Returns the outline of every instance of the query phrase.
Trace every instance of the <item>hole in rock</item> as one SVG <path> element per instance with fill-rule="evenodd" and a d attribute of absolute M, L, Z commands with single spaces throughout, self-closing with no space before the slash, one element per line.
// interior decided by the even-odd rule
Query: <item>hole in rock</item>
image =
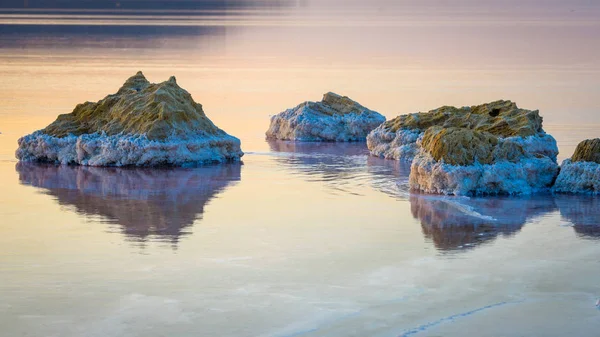
<path fill-rule="evenodd" d="M 499 115 L 500 114 L 500 110 L 499 108 L 498 108 L 491 109 L 493 110 L 489 112 L 489 114 L 490 116 L 495 117 Z"/>

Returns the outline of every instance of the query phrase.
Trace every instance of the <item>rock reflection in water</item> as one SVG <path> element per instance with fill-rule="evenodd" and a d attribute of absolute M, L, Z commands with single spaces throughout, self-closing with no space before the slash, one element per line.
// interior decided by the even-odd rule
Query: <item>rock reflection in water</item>
<path fill-rule="evenodd" d="M 412 194 L 410 198 L 412 215 L 421 222 L 423 234 L 432 241 L 436 248 L 441 251 L 451 251 L 472 248 L 487 242 L 491 242 L 500 235 L 505 236 L 511 236 L 518 232 L 526 222 L 535 217 L 555 211 L 556 207 L 552 196 L 510 197 L 498 197 L 476 198 L 439 196 Z"/>
<path fill-rule="evenodd" d="M 309 181 L 325 183 L 333 191 L 343 192 L 354 194 L 356 189 L 362 187 L 370 187 L 399 199 L 408 199 L 408 178 L 410 171 L 410 163 L 399 161 L 382 159 L 370 156 L 365 142 L 300 142 L 273 140 L 268 140 L 271 151 L 277 154 L 274 160 L 302 174 Z"/>
<path fill-rule="evenodd" d="M 155 240 L 171 242 L 175 247 L 181 237 L 190 233 L 188 228 L 197 219 L 201 218 L 206 204 L 214 197 L 240 178 L 241 164 L 216 165 L 189 169 L 180 169 L 107 168 L 78 166 L 50 165 L 20 162 L 16 166 L 21 184 L 28 185 L 43 189 L 45 193 L 53 196 L 60 205 L 73 207 L 77 213 L 87 216 L 102 216 L 109 224 L 116 224 L 128 240 L 137 241 Z"/>
<path fill-rule="evenodd" d="M 407 200 L 410 194 L 409 179 L 411 162 L 385 159 L 373 156 L 368 156 L 367 161 L 368 171 L 372 178 L 373 186 L 378 190 L 400 200 Z"/>
<path fill-rule="evenodd" d="M 273 140 L 267 140 L 270 150 L 276 154 L 274 158 L 276 162 L 301 174 L 307 181 L 324 183 L 334 191 L 353 193 L 353 188 L 362 184 L 367 177 L 367 173 L 365 169 L 365 162 L 368 155 L 368 150 L 364 142 L 300 142 Z"/>
<path fill-rule="evenodd" d="M 589 239 L 600 239 L 600 197 L 587 195 L 556 195 L 555 199 L 561 215 L 563 219 L 572 223 L 574 229 L 579 237 Z"/>
<path fill-rule="evenodd" d="M 337 157 L 361 156 L 369 154 L 367 147 L 365 142 L 300 142 L 276 140 L 266 140 L 272 152 L 283 152 L 310 155 L 327 155 Z"/>

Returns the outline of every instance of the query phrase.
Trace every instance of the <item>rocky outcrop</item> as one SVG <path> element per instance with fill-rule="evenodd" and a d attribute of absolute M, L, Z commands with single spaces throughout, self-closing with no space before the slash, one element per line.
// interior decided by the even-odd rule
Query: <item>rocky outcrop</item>
<path fill-rule="evenodd" d="M 196 103 L 188 92 L 177 85 L 175 77 L 171 77 L 168 81 L 156 84 L 148 82 L 143 73 L 139 72 L 126 81 L 116 94 L 112 94 L 97 102 L 88 102 L 77 105 L 71 113 L 58 116 L 57 120 L 45 128 L 18 139 L 19 147 L 16 153 L 17 158 L 23 161 L 35 161 L 96 166 L 151 166 L 164 165 L 184 166 L 214 162 L 237 161 L 243 155 L 239 139 L 229 135 L 212 123 L 205 114 L 200 104 Z"/>
<path fill-rule="evenodd" d="M 267 139 L 272 139 L 302 141 L 364 141 L 368 133 L 386 120 L 384 116 L 363 106 L 347 97 L 330 92 L 325 94 L 321 102 L 306 102 L 271 117 L 270 126 L 266 133 Z"/>
<path fill-rule="evenodd" d="M 558 151 L 555 139 L 543 131 L 542 118 L 537 111 L 519 109 L 515 103 L 508 101 L 497 101 L 481 105 L 461 108 L 443 107 L 429 112 L 406 115 L 387 122 L 375 130 L 368 136 L 367 143 L 372 154 L 390 158 L 412 160 L 411 171 L 409 181 L 411 189 L 429 193 L 463 195 L 516 194 L 530 194 L 550 188 L 558 172 L 556 158 Z M 383 133 L 387 139 L 394 137 L 390 143 L 381 142 Z M 394 149 L 390 144 L 401 145 Z"/>
<path fill-rule="evenodd" d="M 595 139 L 585 140 L 578 144 L 572 157 L 563 161 L 560 172 L 556 180 L 553 190 L 558 193 L 573 193 L 596 194 L 600 194 L 600 139 Z"/>
<path fill-rule="evenodd" d="M 372 155 L 392 159 L 411 161 L 417 152 L 417 140 L 421 138 L 427 129 L 434 126 L 445 128 L 455 127 L 490 133 L 501 138 L 538 136 L 542 131 L 542 118 L 537 110 L 519 109 L 516 104 L 510 101 L 501 100 L 476 106 L 458 108 L 449 106 L 445 106 L 426 112 L 413 113 L 399 116 L 382 124 L 367 136 L 367 145 Z"/>
<path fill-rule="evenodd" d="M 571 158 L 571 162 L 590 162 L 600 164 L 600 138 L 592 139 L 585 140 L 579 143 L 574 153 Z"/>

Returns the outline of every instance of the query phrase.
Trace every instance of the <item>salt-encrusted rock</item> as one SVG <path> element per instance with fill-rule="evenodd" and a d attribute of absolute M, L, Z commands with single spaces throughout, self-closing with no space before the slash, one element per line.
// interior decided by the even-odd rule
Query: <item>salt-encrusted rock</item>
<path fill-rule="evenodd" d="M 449 133 L 441 135 L 436 144 L 432 142 L 423 146 L 412 162 L 409 182 L 411 189 L 429 193 L 461 195 L 525 194 L 530 194 L 547 190 L 551 187 L 558 172 L 558 165 L 554 156 L 550 157 L 534 151 L 527 147 L 527 139 L 518 137 L 504 138 L 496 137 L 486 132 L 482 132 L 465 129 L 457 129 Z M 432 128 L 424 134 L 423 142 L 429 139 L 428 132 L 435 132 L 437 128 Z M 549 143 L 556 147 L 556 143 L 552 137 L 546 136 Z M 461 141 L 465 142 L 471 137 L 469 145 L 462 145 Z M 451 144 L 447 148 L 441 144 Z"/>
<path fill-rule="evenodd" d="M 530 194 L 547 190 L 551 187 L 558 172 L 558 165 L 556 161 L 558 150 L 555 139 L 542 130 L 542 119 L 537 111 L 518 109 L 514 103 L 507 101 L 499 101 L 479 106 L 460 109 L 444 107 L 439 109 L 450 113 L 442 113 L 438 110 L 422 116 L 406 118 L 405 124 L 428 128 L 416 140 L 416 155 L 412 162 L 409 182 L 411 189 L 429 193 L 463 195 L 516 194 Z"/>
<path fill-rule="evenodd" d="M 600 139 L 596 138 L 582 141 L 577 147 L 572 157 L 563 161 L 560 172 L 556 180 L 553 190 L 558 193 L 573 193 L 596 194 L 600 194 Z"/>
<path fill-rule="evenodd" d="M 363 106 L 347 97 L 330 92 L 325 94 L 321 102 L 305 102 L 293 108 L 280 113 L 272 117 L 270 126 L 266 133 L 268 139 L 304 141 L 364 141 L 368 133 L 386 120 L 384 116 Z"/>
<path fill-rule="evenodd" d="M 95 166 L 152 166 L 163 165 L 184 166 L 215 162 L 237 161 L 243 154 L 240 148 L 240 141 L 217 127 L 206 117 L 200 104 L 196 103 L 188 92 L 177 85 L 175 77 L 171 77 L 168 81 L 156 84 L 149 83 L 140 71 L 126 81 L 116 94 L 109 95 L 96 103 L 88 102 L 76 106 L 72 113 L 59 115 L 56 121 L 45 128 L 18 139 L 19 147 L 16 153 L 17 158 L 23 161 L 34 161 Z"/>
<path fill-rule="evenodd" d="M 518 108 L 516 104 L 510 101 L 501 100 L 476 106 L 458 108 L 449 106 L 445 106 L 424 113 L 420 112 L 399 116 L 382 124 L 367 136 L 367 145 L 372 155 L 392 159 L 411 161 L 418 151 L 416 141 L 421 138 L 426 130 L 433 126 L 439 126 L 445 128 L 456 127 L 488 132 L 503 138 L 514 137 L 525 137 L 536 136 L 543 132 L 542 127 L 542 118 L 537 110 L 532 111 Z"/>

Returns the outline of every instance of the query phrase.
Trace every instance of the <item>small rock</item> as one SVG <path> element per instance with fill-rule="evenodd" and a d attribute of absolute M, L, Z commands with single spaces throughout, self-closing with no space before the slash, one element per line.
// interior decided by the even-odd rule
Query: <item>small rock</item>
<path fill-rule="evenodd" d="M 571 158 L 571 162 L 592 162 L 600 164 L 600 137 L 595 139 L 588 139 L 583 141 L 578 144 L 574 153 Z"/>
<path fill-rule="evenodd" d="M 553 188 L 554 192 L 561 193 L 600 194 L 600 138 L 585 140 L 579 143 L 572 157 L 563 161 L 560 172 Z"/>
<path fill-rule="evenodd" d="M 347 97 L 330 92 L 325 94 L 321 102 L 306 102 L 271 117 L 270 126 L 266 133 L 267 139 L 272 139 L 302 141 L 364 141 L 368 133 L 386 120 L 384 116 L 363 106 Z"/>

